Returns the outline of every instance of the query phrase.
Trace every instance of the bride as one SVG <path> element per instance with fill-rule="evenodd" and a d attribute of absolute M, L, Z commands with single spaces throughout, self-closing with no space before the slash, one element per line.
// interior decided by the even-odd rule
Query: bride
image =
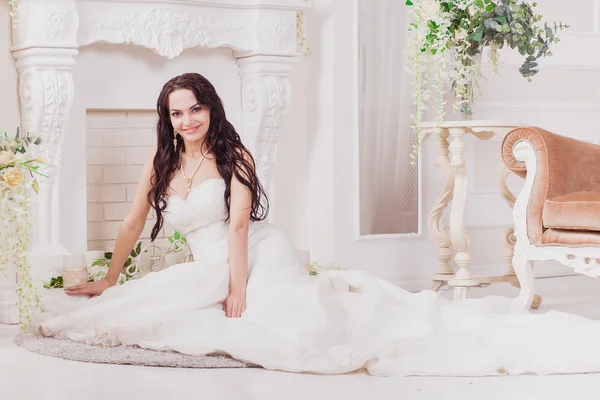
<path fill-rule="evenodd" d="M 121 226 L 109 270 L 103 280 L 65 288 L 68 295 L 89 295 L 91 299 L 76 303 L 71 309 L 41 316 L 33 326 L 34 334 L 105 346 L 132 346 L 191 354 L 224 354 L 271 369 L 328 374 L 344 373 L 364 369 L 374 375 L 476 375 L 579 373 L 600 371 L 600 323 L 570 314 L 553 312 L 543 315 L 510 312 L 510 299 L 496 298 L 450 302 L 429 291 L 412 294 L 363 271 L 326 271 L 315 277 L 308 274 L 289 240 L 279 231 L 264 222 L 269 204 L 255 172 L 253 158 L 243 145 L 238 134 L 226 118 L 223 105 L 212 84 L 200 75 L 191 73 L 175 77 L 165 84 L 158 98 L 157 149 L 147 160 L 130 213 Z M 166 222 L 186 237 L 195 260 L 177 265 L 116 286 L 117 279 L 127 257 L 143 229 L 151 206 L 157 217 L 151 236 L 154 241 Z"/>

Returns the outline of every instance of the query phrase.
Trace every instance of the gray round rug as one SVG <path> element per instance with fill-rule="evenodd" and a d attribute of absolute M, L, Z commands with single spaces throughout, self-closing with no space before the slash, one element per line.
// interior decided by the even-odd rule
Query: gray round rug
<path fill-rule="evenodd" d="M 29 334 L 19 333 L 14 340 L 17 345 L 37 354 L 69 360 L 82 362 L 147 366 L 187 368 L 236 368 L 259 367 L 256 365 L 237 360 L 227 356 L 219 355 L 212 356 L 206 355 L 195 356 L 182 354 L 172 351 L 158 351 L 129 346 L 111 347 L 84 344 L 71 341 L 52 338 L 37 337 Z"/>

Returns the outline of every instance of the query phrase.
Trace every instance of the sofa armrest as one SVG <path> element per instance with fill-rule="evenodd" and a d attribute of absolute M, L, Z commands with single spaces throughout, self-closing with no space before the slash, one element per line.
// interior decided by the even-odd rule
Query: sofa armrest
<path fill-rule="evenodd" d="M 530 239 L 534 242 L 541 243 L 541 236 L 543 232 L 542 213 L 545 201 L 569 193 L 585 191 L 600 191 L 600 146 L 555 134 L 537 127 L 520 127 L 513 130 L 506 135 L 502 144 L 502 160 L 512 172 L 524 178 L 527 173 L 525 164 L 516 160 L 513 154 L 514 146 L 521 141 L 525 141 L 531 144 L 536 153 L 536 163 L 537 171 L 528 207 L 527 229 Z"/>

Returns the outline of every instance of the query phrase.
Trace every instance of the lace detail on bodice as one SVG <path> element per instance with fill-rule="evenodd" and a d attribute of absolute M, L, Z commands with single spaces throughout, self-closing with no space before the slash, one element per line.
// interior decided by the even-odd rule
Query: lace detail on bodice
<path fill-rule="evenodd" d="M 173 228 L 185 235 L 193 231 L 218 221 L 224 221 L 227 216 L 227 212 L 224 201 L 225 180 L 218 178 L 208 178 L 190 192 L 185 200 L 177 195 L 172 195 L 168 197 L 168 201 L 165 213 L 165 221 L 170 224 Z"/>
<path fill-rule="evenodd" d="M 169 196 L 164 218 L 168 224 L 185 236 L 195 257 L 210 252 L 220 249 L 221 253 L 226 247 L 226 241 L 228 229 L 228 225 L 225 221 L 227 217 L 227 212 L 224 199 L 225 181 L 220 178 L 208 178 L 190 192 L 185 200 L 177 195 Z"/>
<path fill-rule="evenodd" d="M 178 194 L 169 196 L 167 206 L 164 214 L 165 222 L 185 236 L 195 259 L 201 256 L 205 256 L 209 254 L 217 254 L 226 255 L 228 245 L 227 240 L 229 225 L 227 221 L 227 211 L 224 196 L 226 185 L 222 178 L 208 178 L 192 190 L 184 201 Z M 249 247 L 253 246 L 258 238 L 252 239 L 253 234 L 265 226 L 266 222 L 251 222 L 249 226 Z"/>

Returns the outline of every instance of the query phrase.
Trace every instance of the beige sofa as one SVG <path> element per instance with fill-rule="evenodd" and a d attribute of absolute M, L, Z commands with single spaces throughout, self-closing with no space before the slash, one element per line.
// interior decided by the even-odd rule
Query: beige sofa
<path fill-rule="evenodd" d="M 555 134 L 537 127 L 519 127 L 508 133 L 502 142 L 502 159 L 511 171 L 525 179 L 524 186 L 515 203 L 513 213 L 516 242 L 513 263 L 521 288 L 519 300 L 523 307 L 529 307 L 533 298 L 533 262 L 544 260 L 555 260 L 567 265 L 579 273 L 595 277 L 600 275 L 600 178 L 600 146 Z"/>

